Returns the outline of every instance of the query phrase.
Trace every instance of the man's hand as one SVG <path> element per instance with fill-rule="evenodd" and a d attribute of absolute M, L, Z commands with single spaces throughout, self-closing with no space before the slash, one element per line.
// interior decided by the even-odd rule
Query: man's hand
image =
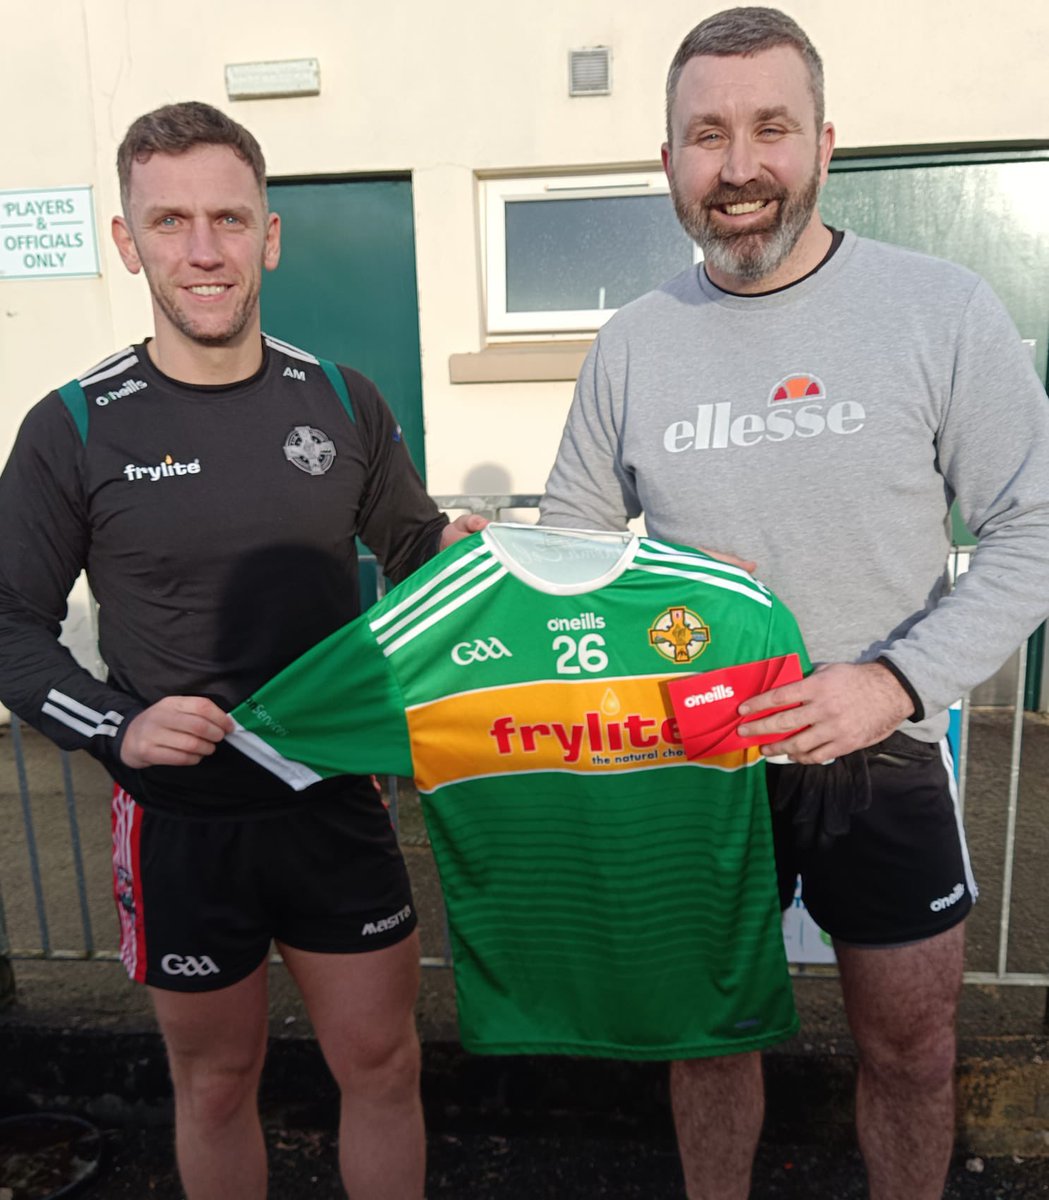
<path fill-rule="evenodd" d="M 489 520 L 478 514 L 469 513 L 461 515 L 447 525 L 441 533 L 438 549 L 442 551 L 457 541 L 483 529 L 489 524 Z"/>
<path fill-rule="evenodd" d="M 737 727 L 740 736 L 760 736 L 803 727 L 793 737 L 759 747 L 763 755 L 770 756 L 786 754 L 797 763 L 814 764 L 836 758 L 884 739 L 913 713 L 913 703 L 893 674 L 880 663 L 851 664 L 833 663 L 820 666 L 804 680 L 772 689 L 741 704 L 738 710 L 742 717 L 781 705 L 801 705 Z"/>
<path fill-rule="evenodd" d="M 202 697 L 172 696 L 163 698 L 133 718 L 128 727 L 121 746 L 120 757 L 127 766 L 136 769 L 157 765 L 192 766 L 214 753 L 215 747 L 234 727 L 232 719 L 212 701 Z"/>

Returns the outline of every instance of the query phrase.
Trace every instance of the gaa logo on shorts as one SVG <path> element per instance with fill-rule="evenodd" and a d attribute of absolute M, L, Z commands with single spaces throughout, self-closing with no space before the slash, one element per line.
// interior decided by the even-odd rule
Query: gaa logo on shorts
<path fill-rule="evenodd" d="M 310 476 L 321 476 L 329 470 L 336 456 L 336 451 L 333 443 L 327 435 L 318 429 L 303 425 L 294 428 L 287 436 L 283 449 L 286 460 Z"/>
<path fill-rule="evenodd" d="M 649 629 L 649 643 L 664 657 L 677 664 L 686 664 L 691 662 L 705 651 L 710 642 L 710 629 L 695 612 L 683 607 L 673 607 L 660 614 Z"/>
<path fill-rule="evenodd" d="M 180 975 L 188 977 L 203 976 L 220 973 L 220 969 L 209 956 L 183 956 L 175 954 L 166 954 L 161 961 L 161 970 L 170 975 Z"/>
<path fill-rule="evenodd" d="M 476 639 L 472 642 L 462 642 L 455 645 L 452 650 L 450 656 L 453 662 L 460 667 L 496 659 L 512 657 L 512 653 L 497 637 Z"/>

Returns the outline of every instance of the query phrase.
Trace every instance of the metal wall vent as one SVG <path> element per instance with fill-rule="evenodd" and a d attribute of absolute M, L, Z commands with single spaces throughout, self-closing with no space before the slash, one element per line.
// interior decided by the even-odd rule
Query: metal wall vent
<path fill-rule="evenodd" d="M 571 96 L 610 95 L 611 91 L 611 49 L 607 47 L 596 47 L 569 51 L 569 91 Z"/>

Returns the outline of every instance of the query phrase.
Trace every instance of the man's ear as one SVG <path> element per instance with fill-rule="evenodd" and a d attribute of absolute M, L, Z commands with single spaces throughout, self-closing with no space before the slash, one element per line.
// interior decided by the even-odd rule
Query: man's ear
<path fill-rule="evenodd" d="M 115 244 L 122 261 L 128 271 L 133 274 L 139 273 L 142 269 L 141 261 L 131 233 L 127 226 L 125 218 L 121 216 L 113 216 L 111 224 L 111 233 Z"/>
<path fill-rule="evenodd" d="M 272 270 L 277 267 L 280 256 L 280 235 L 281 227 L 279 214 L 274 213 L 268 213 L 267 218 L 263 262 L 265 269 Z"/>

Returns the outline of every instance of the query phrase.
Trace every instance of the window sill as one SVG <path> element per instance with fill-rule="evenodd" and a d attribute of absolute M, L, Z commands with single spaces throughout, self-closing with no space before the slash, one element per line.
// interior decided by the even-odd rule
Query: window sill
<path fill-rule="evenodd" d="M 458 353 L 449 356 L 449 377 L 452 384 L 563 381 L 575 382 L 593 339 L 569 341 L 548 341 L 495 344 L 475 353 Z"/>

